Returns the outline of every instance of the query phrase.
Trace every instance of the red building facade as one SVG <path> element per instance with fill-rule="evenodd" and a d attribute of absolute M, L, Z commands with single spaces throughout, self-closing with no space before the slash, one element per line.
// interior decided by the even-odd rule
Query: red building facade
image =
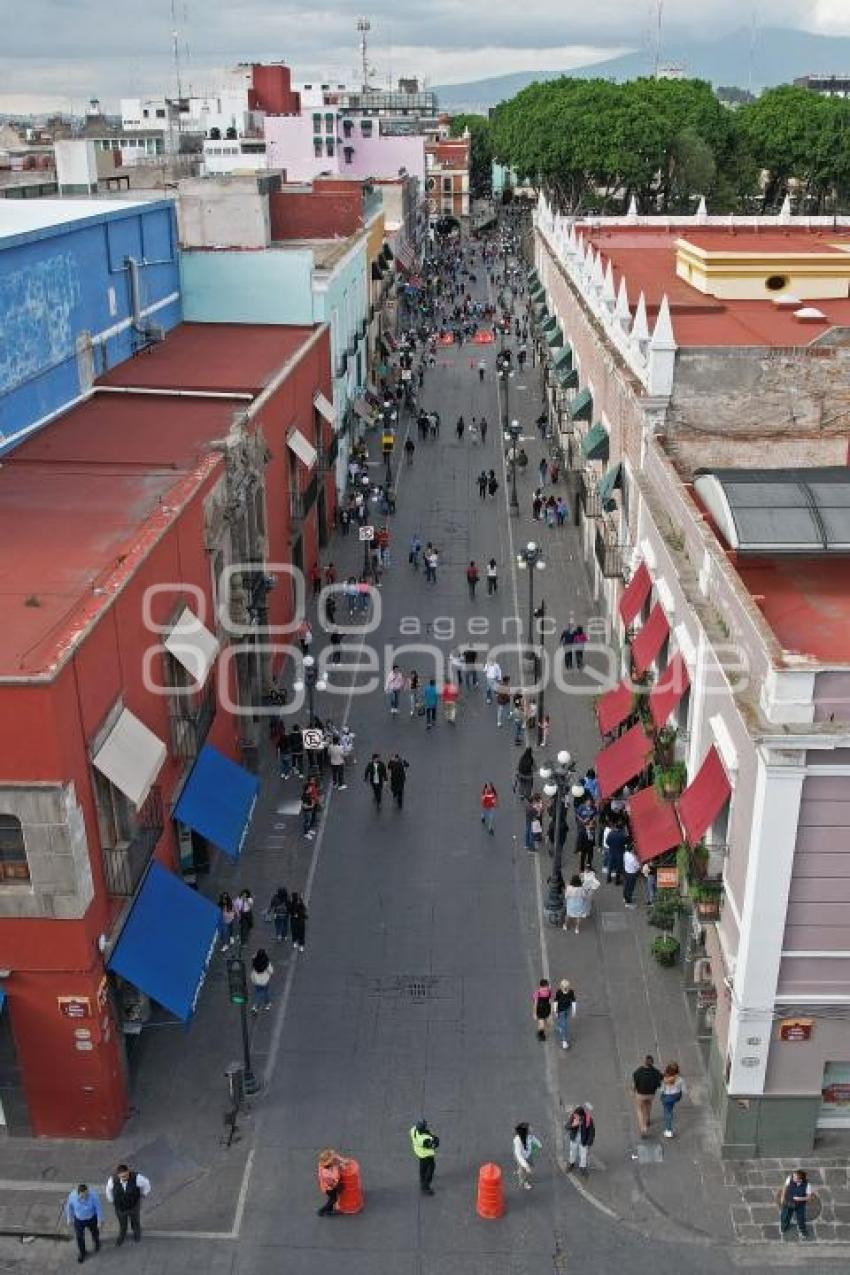
<path fill-rule="evenodd" d="M 250 766 L 258 724 L 251 713 L 285 658 L 254 651 L 251 623 L 284 626 L 292 622 L 297 598 L 283 565 L 312 566 L 334 516 L 334 450 L 328 329 L 184 324 L 154 349 L 112 371 L 87 400 L 5 457 L 0 476 L 0 561 L 7 603 L 0 649 L 0 974 L 5 1004 L 0 1020 L 0 1100 L 9 1133 L 100 1138 L 116 1136 L 129 1105 L 123 1035 L 143 1025 L 145 994 L 110 970 L 113 957 L 155 860 L 176 874 L 177 886 L 198 902 L 179 876 L 193 880 L 208 858 L 209 844 L 173 817 L 204 748 Z"/>

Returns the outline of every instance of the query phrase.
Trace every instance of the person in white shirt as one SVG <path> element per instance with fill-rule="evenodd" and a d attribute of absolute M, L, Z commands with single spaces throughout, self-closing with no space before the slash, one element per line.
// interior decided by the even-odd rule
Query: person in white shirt
<path fill-rule="evenodd" d="M 128 1221 L 132 1230 L 134 1241 L 139 1242 L 141 1238 L 140 1212 L 142 1199 L 151 1192 L 151 1183 L 145 1176 L 129 1168 L 127 1164 L 121 1162 L 107 1182 L 105 1193 L 108 1200 L 115 1208 L 119 1229 L 116 1245 L 121 1246 L 126 1238 Z"/>
<path fill-rule="evenodd" d="M 521 1186 L 527 1190 L 532 1189 L 533 1161 L 535 1156 L 542 1146 L 541 1142 L 531 1130 L 528 1122 L 522 1122 L 515 1127 L 515 1135 L 513 1141 L 513 1153 L 515 1161 L 517 1177 Z"/>
<path fill-rule="evenodd" d="M 488 705 L 492 703 L 496 692 L 497 687 L 502 678 L 502 671 L 498 661 L 488 656 L 484 665 L 485 691 L 485 701 Z"/>
<path fill-rule="evenodd" d="M 399 710 L 400 693 L 404 687 L 405 678 L 401 670 L 397 665 L 393 665 L 385 683 L 385 691 L 387 692 L 389 705 L 391 714 L 397 714 Z"/>
<path fill-rule="evenodd" d="M 633 846 L 629 845 L 625 851 L 623 859 L 624 879 L 623 894 L 625 906 L 631 909 L 637 907 L 633 900 L 633 896 L 636 883 L 641 871 L 641 865 L 640 860 L 634 851 Z"/>
<path fill-rule="evenodd" d="M 347 786 L 344 781 L 344 774 L 345 754 L 339 737 L 334 735 L 327 747 L 327 754 L 330 767 L 333 787 L 338 790 L 345 790 Z"/>

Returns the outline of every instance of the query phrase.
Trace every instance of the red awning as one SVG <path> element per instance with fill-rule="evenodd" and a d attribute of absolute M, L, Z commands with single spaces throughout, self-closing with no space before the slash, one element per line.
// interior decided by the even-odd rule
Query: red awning
<path fill-rule="evenodd" d="M 685 789 L 677 803 L 681 824 L 689 843 L 695 846 L 711 826 L 730 797 L 732 790 L 717 749 L 712 745 L 692 783 Z"/>
<path fill-rule="evenodd" d="M 598 755 L 595 763 L 601 798 L 610 798 L 632 779 L 643 771 L 652 752 L 652 742 L 646 734 L 643 724 L 638 723 L 607 747 Z"/>
<path fill-rule="evenodd" d="M 633 795 L 628 802 L 628 814 L 634 846 L 641 863 L 646 863 L 680 844 L 681 834 L 675 810 L 672 803 L 664 801 L 652 785 Z"/>
<path fill-rule="evenodd" d="M 638 676 L 642 676 L 657 657 L 670 631 L 666 616 L 660 603 L 655 603 L 646 622 L 631 644 L 633 666 Z"/>
<path fill-rule="evenodd" d="M 652 581 L 645 563 L 642 560 L 624 591 L 619 604 L 620 616 L 627 627 L 641 611 L 652 588 Z"/>
<path fill-rule="evenodd" d="M 649 705 L 654 725 L 659 729 L 666 723 L 690 685 L 688 670 L 682 653 L 677 651 L 650 693 Z"/>
<path fill-rule="evenodd" d="M 606 735 L 614 731 L 630 716 L 633 706 L 633 692 L 627 683 L 623 681 L 614 689 L 605 693 L 596 704 L 596 711 L 600 734 Z"/>

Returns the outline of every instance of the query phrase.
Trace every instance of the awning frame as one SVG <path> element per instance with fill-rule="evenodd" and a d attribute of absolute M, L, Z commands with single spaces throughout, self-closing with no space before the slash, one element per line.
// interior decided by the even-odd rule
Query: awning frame
<path fill-rule="evenodd" d="M 336 412 L 333 404 L 324 394 L 321 390 L 316 390 L 313 396 L 313 402 L 314 406 L 327 423 L 334 427 L 336 426 Z"/>
<path fill-rule="evenodd" d="M 161 770 L 167 756 L 167 746 L 149 728 L 126 707 L 122 707 L 113 724 L 91 757 L 93 766 L 138 809 L 143 805 Z"/>
<path fill-rule="evenodd" d="M 220 650 L 220 644 L 217 638 L 188 606 L 184 606 L 174 623 L 169 633 L 163 639 L 163 646 L 180 664 L 192 678 L 198 690 L 204 685 Z"/>
<path fill-rule="evenodd" d="M 296 457 L 308 470 L 312 470 L 316 465 L 318 458 L 318 453 L 315 447 L 309 441 L 302 431 L 293 425 L 287 433 L 286 442 L 288 447 Z"/>

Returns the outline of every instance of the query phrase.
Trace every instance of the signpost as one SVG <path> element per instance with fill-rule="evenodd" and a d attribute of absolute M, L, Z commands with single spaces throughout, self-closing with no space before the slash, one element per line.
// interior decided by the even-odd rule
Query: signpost
<path fill-rule="evenodd" d="M 308 728 L 303 730 L 302 735 L 303 747 L 309 751 L 319 751 L 325 746 L 324 734 L 322 730 L 317 728 Z"/>
<path fill-rule="evenodd" d="M 363 573 L 364 577 L 368 577 L 371 568 L 370 553 L 369 546 L 375 536 L 375 529 L 373 525 L 366 525 L 359 528 L 359 538 L 364 546 Z"/>

